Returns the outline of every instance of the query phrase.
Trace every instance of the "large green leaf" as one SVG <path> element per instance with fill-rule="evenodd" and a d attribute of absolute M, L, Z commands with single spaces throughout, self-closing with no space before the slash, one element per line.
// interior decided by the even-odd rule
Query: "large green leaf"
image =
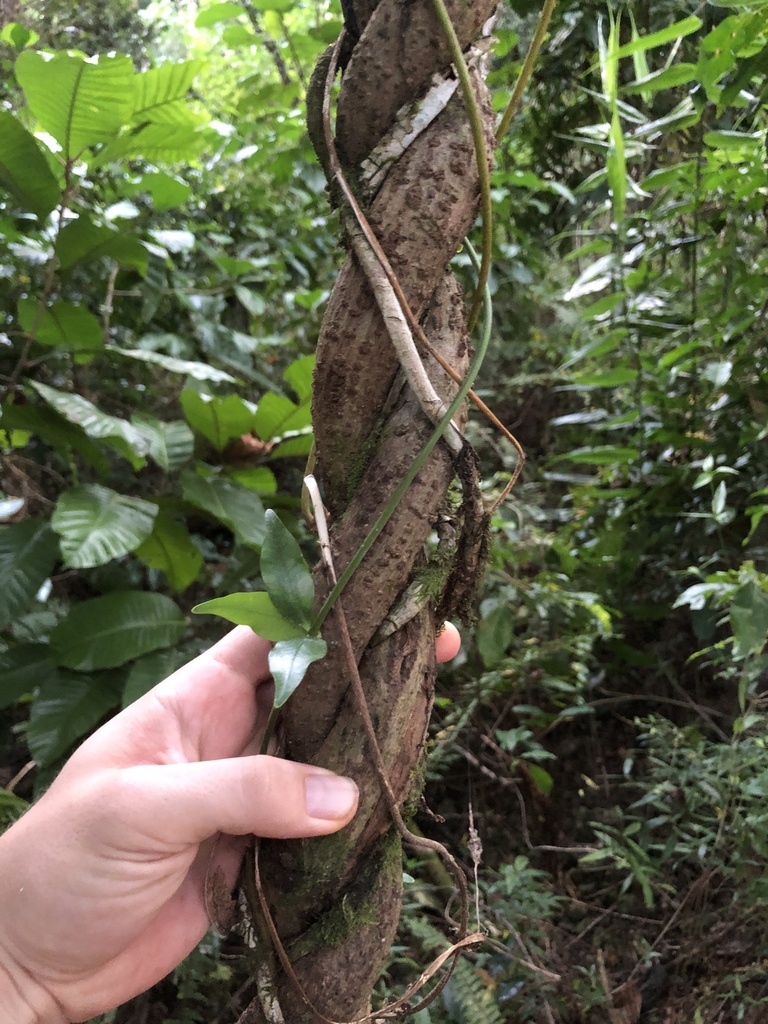
<path fill-rule="evenodd" d="M 104 413 L 88 400 L 78 394 L 59 391 L 47 385 L 34 381 L 29 381 L 34 389 L 58 412 L 70 422 L 79 425 L 89 437 L 102 440 L 122 454 L 136 468 L 140 468 L 144 463 L 144 456 L 149 452 L 149 445 L 142 432 L 125 420 Z"/>
<path fill-rule="evenodd" d="M 31 519 L 0 529 L 0 619 L 0 628 L 4 627 L 26 611 L 43 583 L 49 576 L 59 556 L 57 539 L 46 522 Z"/>
<path fill-rule="evenodd" d="M 72 451 L 77 451 L 86 462 L 102 477 L 107 475 L 109 468 L 107 460 L 101 448 L 85 434 L 81 428 L 68 422 L 65 418 L 51 408 L 18 403 L 8 400 L 0 407 L 0 429 L 7 431 L 12 430 L 25 430 L 44 440 L 54 450 L 69 458 Z"/>
<path fill-rule="evenodd" d="M 306 636 L 306 631 L 281 615 L 266 592 L 245 592 L 231 594 L 202 603 L 192 609 L 195 613 L 217 615 L 237 625 L 248 625 L 258 634 L 271 642 Z"/>
<path fill-rule="evenodd" d="M 155 520 L 153 531 L 136 550 L 136 556 L 150 567 L 164 572 L 172 588 L 177 591 L 183 591 L 195 580 L 202 566 L 203 560 L 202 554 L 193 542 L 186 528 L 161 511 Z"/>
<path fill-rule="evenodd" d="M 274 706 L 278 708 L 283 706 L 304 678 L 307 670 L 312 663 L 324 657 L 327 652 L 326 642 L 320 637 L 306 636 L 284 640 L 275 644 L 268 656 L 269 667 L 275 684 Z"/>
<path fill-rule="evenodd" d="M 87 568 L 105 564 L 134 550 L 151 534 L 158 506 L 141 498 L 120 494 L 99 484 L 89 484 L 66 491 L 60 496 L 50 523 L 60 537 L 61 549 L 67 564 L 77 568 Z"/>
<path fill-rule="evenodd" d="M 26 738 L 31 753 L 41 767 L 49 766 L 64 754 L 82 737 L 93 729 L 118 702 L 122 679 L 113 673 L 104 673 L 94 677 L 59 670 L 47 679 L 32 706 L 26 732 Z"/>
<path fill-rule="evenodd" d="M 266 531 L 261 553 L 260 567 L 262 579 L 275 606 L 286 619 L 308 629 L 312 621 L 314 606 L 314 586 L 311 574 L 297 542 L 273 510 L 267 510 L 265 517 Z"/>
<path fill-rule="evenodd" d="M 105 145 L 102 151 L 89 161 L 89 166 L 94 169 L 109 162 L 141 157 L 152 161 L 175 162 L 188 161 L 195 157 L 206 145 L 209 138 L 204 131 L 193 131 L 189 125 L 178 126 L 174 125 L 148 123 L 134 132 L 124 134 Z"/>
<path fill-rule="evenodd" d="M 103 334 L 102 327 L 97 318 L 82 306 L 76 306 L 60 298 L 49 307 L 41 309 L 38 300 L 30 298 L 21 298 L 18 303 L 18 313 L 19 321 L 29 337 L 42 344 L 63 349 L 71 353 L 94 351 L 103 348 Z"/>
<path fill-rule="evenodd" d="M 112 593 L 75 604 L 65 619 L 53 630 L 50 638 L 52 650 L 59 665 L 84 672 L 118 666 L 155 650 L 171 646 L 179 640 L 185 631 L 185 620 L 179 608 L 171 599 L 161 594 L 136 591 L 125 591 Z"/>
<path fill-rule="evenodd" d="M 147 266 L 148 254 L 146 249 L 137 237 L 104 225 L 98 225 L 85 216 L 80 216 L 65 227 L 57 237 L 56 252 L 61 269 L 67 269 L 77 263 L 83 263 L 106 257 L 116 260 L 120 264 L 131 267 L 143 273 Z"/>
<path fill-rule="evenodd" d="M 182 101 L 189 91 L 195 77 L 204 64 L 202 60 L 193 60 L 182 63 L 166 63 L 143 72 L 136 77 L 134 106 L 132 118 L 136 125 L 147 121 L 169 125 L 185 125 L 193 127 L 200 123 L 200 117 L 192 112 Z"/>
<path fill-rule="evenodd" d="M 59 185 L 34 137 L 10 111 L 0 111 L 0 183 L 16 200 L 23 208 L 31 211 L 43 221 L 59 202 L 61 194 Z"/>
<path fill-rule="evenodd" d="M 66 53 L 50 54 L 26 50 L 18 56 L 15 66 L 16 77 L 24 91 L 28 106 L 42 128 L 55 138 L 63 148 L 63 158 L 68 161 L 78 155 L 85 148 L 112 138 L 129 119 L 133 104 L 133 88 L 134 70 L 130 58 L 124 56 L 102 57 L 96 62 Z"/>
<path fill-rule="evenodd" d="M 181 404 L 187 421 L 195 431 L 208 439 L 219 450 L 223 449 L 230 440 L 243 434 L 249 433 L 253 429 L 255 413 L 254 406 L 233 394 L 222 397 L 207 395 L 188 389 L 181 394 Z"/>
<path fill-rule="evenodd" d="M 253 426 L 258 436 L 264 440 L 269 440 L 282 435 L 290 431 L 302 430 L 311 424 L 311 408 L 308 396 L 299 406 L 282 396 L 269 392 L 259 401 L 254 419 Z"/>
<path fill-rule="evenodd" d="M 194 449 L 194 436 L 185 421 L 177 420 L 164 422 L 146 414 L 136 413 L 132 418 L 132 423 L 144 436 L 149 447 L 149 455 L 160 467 L 167 471 L 174 471 L 191 459 Z"/>
<path fill-rule="evenodd" d="M 110 351 L 128 358 L 154 364 L 171 372 L 182 374 L 201 381 L 206 380 L 218 382 L 236 383 L 235 378 L 228 373 L 200 362 L 180 359 L 150 350 L 140 349 L 123 349 L 110 347 Z M 147 335 L 147 341 L 153 336 Z"/>
<path fill-rule="evenodd" d="M 205 478 L 186 469 L 181 475 L 182 494 L 185 500 L 208 513 L 231 529 L 241 543 L 261 547 L 265 534 L 264 508 L 254 491 L 232 481 L 215 477 Z"/>
<path fill-rule="evenodd" d="M 56 669 L 51 659 L 50 649 L 47 644 L 23 643 L 0 653 L 0 709 L 7 707 L 26 694 L 31 694 L 50 678 Z"/>
<path fill-rule="evenodd" d="M 195 21 L 196 28 L 209 27 L 222 21 L 230 20 L 246 14 L 245 8 L 240 4 L 232 2 L 219 2 L 208 6 L 199 11 Z"/>
<path fill-rule="evenodd" d="M 736 591 L 733 597 L 730 610 L 730 622 L 734 637 L 733 653 L 736 658 L 744 658 L 751 654 L 759 653 L 768 642 L 768 596 L 754 580 L 750 580 Z"/>

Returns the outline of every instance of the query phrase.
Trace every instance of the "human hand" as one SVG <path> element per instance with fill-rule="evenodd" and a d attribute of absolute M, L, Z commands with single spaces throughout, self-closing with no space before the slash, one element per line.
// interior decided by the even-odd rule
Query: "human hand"
<path fill-rule="evenodd" d="M 160 980 L 191 951 L 208 928 L 204 889 L 212 854 L 227 883 L 234 885 L 247 834 L 288 839 L 328 834 L 346 825 L 357 807 L 356 784 L 315 767 L 257 754 L 273 700 L 267 658 L 271 645 L 241 626 L 102 727 L 75 752 L 45 795 L 0 840 L 0 1024 L 57 1024 L 85 1020 L 125 1001 Z M 448 623 L 436 640 L 437 661 L 450 660 L 461 643 L 455 628 Z M 3 999 L 5 974 L 9 996 Z"/>

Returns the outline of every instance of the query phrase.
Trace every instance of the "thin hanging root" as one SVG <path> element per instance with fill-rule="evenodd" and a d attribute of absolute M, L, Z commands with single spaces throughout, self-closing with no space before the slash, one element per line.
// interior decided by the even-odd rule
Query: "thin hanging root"
<path fill-rule="evenodd" d="M 329 63 L 323 96 L 322 115 L 324 141 L 332 178 L 338 183 L 364 237 L 376 257 L 388 280 L 412 333 L 427 354 L 436 360 L 441 367 L 456 384 L 462 384 L 462 377 L 431 344 L 414 314 L 391 265 L 347 181 L 340 163 L 331 130 L 330 115 L 331 89 L 337 73 L 339 55 L 344 41 L 345 33 L 343 29 L 334 46 Z M 490 511 L 495 511 L 504 501 L 518 480 L 525 463 L 525 453 L 519 442 L 482 400 L 470 389 L 467 396 L 513 446 L 518 456 L 518 462 L 507 485 L 499 498 L 494 503 Z M 376 292 L 372 282 L 371 287 Z"/>

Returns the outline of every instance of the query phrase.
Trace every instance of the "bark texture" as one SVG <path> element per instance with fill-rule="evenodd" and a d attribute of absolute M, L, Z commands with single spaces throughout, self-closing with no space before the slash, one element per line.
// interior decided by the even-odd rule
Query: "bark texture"
<path fill-rule="evenodd" d="M 361 790 L 361 809 L 347 830 L 326 839 L 262 844 L 261 870 L 277 926 L 305 992 L 324 1015 L 337 1021 L 355 1019 L 368 1011 L 371 990 L 388 953 L 400 912 L 402 867 L 400 838 L 393 829 L 349 687 L 333 612 L 324 629 L 330 656 L 315 667 L 287 706 L 284 719 L 286 755 L 354 777 Z M 332 519 L 332 544 L 337 571 L 342 571 L 432 430 L 404 380 L 373 294 L 355 258 L 347 258 L 328 304 L 318 345 L 313 413 L 319 475 Z M 393 790 L 402 803 L 419 798 L 419 775 L 434 685 L 434 614 L 429 608 L 378 644 L 376 632 L 424 560 L 424 544 L 439 514 L 455 469 L 446 447 L 438 445 L 342 597 L 362 680 Z M 395 164 L 366 212 L 432 345 L 460 372 L 466 370 L 468 355 L 464 300 L 448 264 L 477 216 L 478 176 L 471 129 L 459 91 Z M 346 0 L 343 8 L 353 46 L 343 76 L 337 115 L 337 145 L 349 179 L 354 182 L 360 163 L 395 124 L 400 107 L 425 93 L 433 73 L 451 71 L 448 46 L 429 0 Z M 462 46 L 471 44 L 495 9 L 496 0 L 446 0 Z M 278 987 L 284 1019 L 291 1024 L 314 1024 L 315 1019 L 288 978 L 280 974 Z M 433 361 L 424 359 L 439 395 L 449 400 L 457 387 Z M 492 115 L 480 74 L 472 76 L 491 149 Z M 315 576 L 322 597 L 328 591 L 320 569 Z"/>

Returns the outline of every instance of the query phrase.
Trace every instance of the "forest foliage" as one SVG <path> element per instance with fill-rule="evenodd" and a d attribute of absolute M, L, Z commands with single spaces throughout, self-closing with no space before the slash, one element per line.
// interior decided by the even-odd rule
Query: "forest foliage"
<path fill-rule="evenodd" d="M 499 149 L 494 180 L 494 338 L 478 389 L 527 449 L 525 476 L 494 516 L 490 565 L 460 659 L 441 681 L 429 763 L 427 801 L 445 822 L 420 822 L 457 844 L 469 867 L 467 806 L 485 846 L 477 903 L 490 943 L 456 972 L 442 998 L 419 1014 L 419 1022 L 579 1020 L 758 1021 L 767 1004 L 764 863 L 768 853 L 767 576 L 768 436 L 766 81 L 768 4 L 763 0 L 621 4 L 561 1 L 525 104 Z M 312 352 L 322 306 L 341 258 L 336 223 L 304 127 L 303 102 L 313 63 L 341 29 L 341 11 L 327 0 L 248 0 L 144 11 L 111 1 L 78 21 L 37 0 L 0 30 L 0 703 L 0 812 L 9 823 L 46 785 L 75 743 L 211 642 L 222 629 L 192 607 L 235 592 L 266 592 L 260 565 L 272 509 L 312 561 L 316 551 L 300 511 L 301 478 L 311 443 Z M 144 1004 L 153 1022 L 206 1020 L 225 1009 L 238 969 L 210 941 Z M 410 861 L 401 936 L 380 989 L 382 998 L 445 941 L 435 869 Z M 499 15 L 490 81 L 498 111 L 506 106 L 539 10 L 527 0 L 510 0 Z M 499 494 L 516 453 L 474 414 L 468 431 L 481 457 L 486 495 Z"/>

